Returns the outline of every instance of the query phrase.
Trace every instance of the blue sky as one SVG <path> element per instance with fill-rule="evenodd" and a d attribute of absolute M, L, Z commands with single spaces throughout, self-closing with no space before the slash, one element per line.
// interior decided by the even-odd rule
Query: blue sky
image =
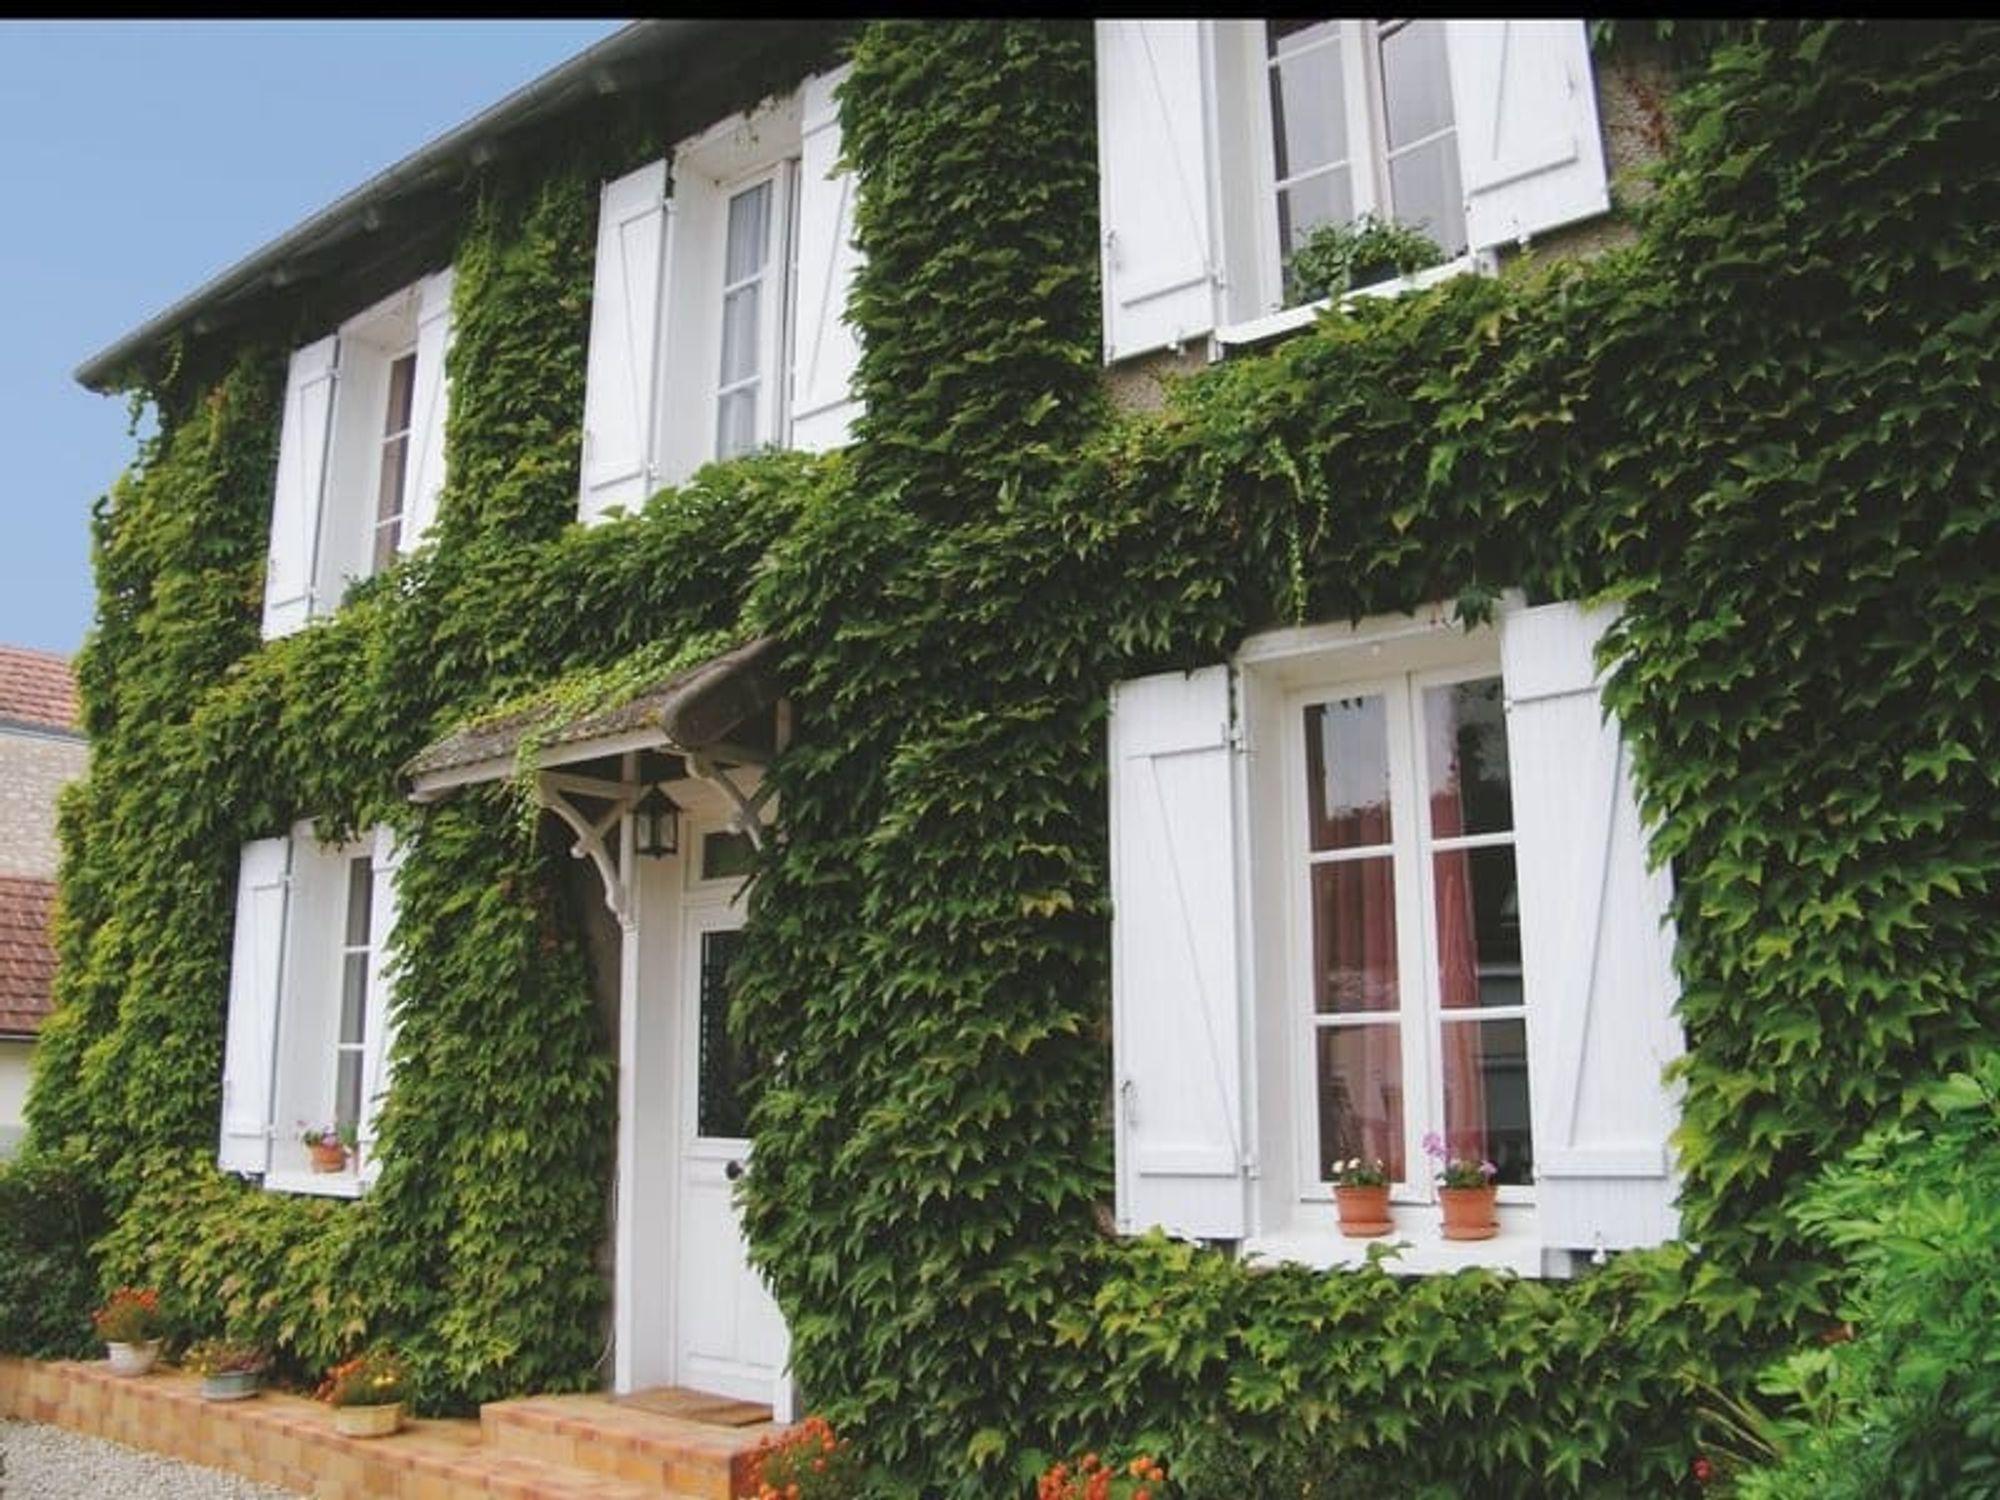
<path fill-rule="evenodd" d="M 204 282 L 371 176 L 617 28 L 615 20 L 514 21 L 0 22 L 0 387 L 0 438 L 9 457 L 0 558 L 0 643 L 74 653 L 93 614 L 88 532 L 90 508 L 135 454 L 124 399 L 88 393 L 71 378 L 76 366 Z"/>

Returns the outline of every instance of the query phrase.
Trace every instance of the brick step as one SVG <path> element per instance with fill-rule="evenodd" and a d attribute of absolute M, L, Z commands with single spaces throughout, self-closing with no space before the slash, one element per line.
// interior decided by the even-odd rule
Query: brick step
<path fill-rule="evenodd" d="M 764 1437 L 782 1429 L 769 1421 L 738 1427 L 720 1426 L 668 1415 L 592 1394 L 530 1397 L 484 1404 L 479 1421 L 487 1451 L 590 1471 L 605 1478 L 650 1486 L 679 1500 L 733 1500 L 747 1489 L 750 1454 Z"/>

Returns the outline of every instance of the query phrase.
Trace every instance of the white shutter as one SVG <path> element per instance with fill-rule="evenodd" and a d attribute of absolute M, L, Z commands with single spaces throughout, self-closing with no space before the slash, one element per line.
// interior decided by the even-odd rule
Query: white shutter
<path fill-rule="evenodd" d="M 840 153 L 840 120 L 834 91 L 851 70 L 846 68 L 808 79 L 804 86 L 799 204 L 796 343 L 793 370 L 791 447 L 819 452 L 846 444 L 861 406 L 850 391 L 860 348 L 855 330 L 845 320 L 846 298 L 861 257 L 852 242 L 855 181 L 852 171 L 832 172 Z"/>
<path fill-rule="evenodd" d="M 331 336 L 296 350 L 291 357 L 285 394 L 271 520 L 262 636 L 267 640 L 287 635 L 304 626 L 312 612 L 321 506 L 327 465 L 335 375 L 337 340 Z"/>
<path fill-rule="evenodd" d="M 1668 1141 L 1678 1110 L 1661 1072 L 1683 1049 L 1674 1006 L 1673 933 L 1665 923 L 1673 890 L 1668 871 L 1647 869 L 1647 848 L 1619 728 L 1601 705 L 1593 661 L 1593 647 L 1616 613 L 1560 604 L 1503 613 L 1501 640 L 1516 837 L 1538 1212 L 1543 1242 L 1556 1247 L 1617 1249 L 1661 1243 L 1678 1233 Z"/>
<path fill-rule="evenodd" d="M 449 268 L 420 282 L 416 351 L 411 470 L 399 550 L 407 554 L 418 544 L 435 519 L 445 475 L 445 432 L 449 395 L 445 366 L 449 337 L 454 271 Z"/>
<path fill-rule="evenodd" d="M 1215 283 L 1210 208 L 1211 161 L 1205 126 L 1206 76 L 1201 22 L 1193 20 L 1117 20 L 1096 21 L 1098 120 L 1105 357 L 1108 362 L 1206 335 L 1215 325 Z"/>
<path fill-rule="evenodd" d="M 659 337 L 667 239 L 667 163 L 662 159 L 604 185 L 601 200 L 588 354 L 583 435 L 580 516 L 588 524 L 614 505 L 636 510 L 652 491 L 656 460 L 654 450 Z"/>
<path fill-rule="evenodd" d="M 284 970 L 290 843 L 285 837 L 248 842 L 242 849 L 226 1023 L 218 1164 L 223 1170 L 256 1175 L 268 1171 L 271 1147 L 271 1105 L 278 1010 Z"/>
<path fill-rule="evenodd" d="M 374 1151 L 379 1107 L 390 1086 L 390 1059 L 394 1039 L 393 984 L 387 967 L 388 947 L 397 912 L 395 883 L 403 853 L 389 827 L 376 830 L 371 862 L 370 957 L 365 1007 L 361 1115 L 358 1126 L 361 1179 L 373 1182 L 379 1167 Z"/>
<path fill-rule="evenodd" d="M 1242 1023 L 1238 975 L 1235 812 L 1229 669 L 1219 666 L 1119 683 L 1112 694 L 1109 736 L 1111 867 L 1113 908 L 1113 1044 L 1117 1105 L 1117 1218 L 1120 1231 L 1137 1232 L 1156 1224 L 1181 1235 L 1240 1239 L 1246 1224 Z"/>
<path fill-rule="evenodd" d="M 1523 241 L 1535 234 L 1607 211 L 1610 202 L 1585 22 L 1578 20 L 1476 19 L 1445 22 L 1470 246 L 1476 250 Z"/>

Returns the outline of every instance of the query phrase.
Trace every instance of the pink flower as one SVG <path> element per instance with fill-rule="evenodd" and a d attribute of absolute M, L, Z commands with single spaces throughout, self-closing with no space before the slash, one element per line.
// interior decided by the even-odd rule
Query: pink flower
<path fill-rule="evenodd" d="M 1441 1160 L 1447 1155 L 1441 1138 L 1437 1132 L 1432 1131 L 1425 1134 L 1422 1141 L 1422 1147 L 1426 1154 Z"/>

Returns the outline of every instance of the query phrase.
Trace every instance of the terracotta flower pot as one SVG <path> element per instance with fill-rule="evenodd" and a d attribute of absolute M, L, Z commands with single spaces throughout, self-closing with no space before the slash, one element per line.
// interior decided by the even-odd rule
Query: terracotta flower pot
<path fill-rule="evenodd" d="M 1386 1234 L 1393 1227 L 1389 1207 L 1389 1187 L 1383 1186 L 1335 1186 L 1334 1191 L 1341 1233 L 1351 1238 L 1369 1238 Z"/>
<path fill-rule="evenodd" d="M 312 1170 L 317 1173 L 339 1173 L 347 1166 L 348 1150 L 343 1144 L 336 1143 L 313 1143 L 309 1145 Z"/>
<path fill-rule="evenodd" d="M 333 1408 L 336 1430 L 344 1435 L 364 1438 L 387 1436 L 400 1430 L 403 1406 L 401 1402 L 387 1404 L 341 1406 Z"/>
<path fill-rule="evenodd" d="M 1495 1208 L 1497 1190 L 1493 1185 L 1473 1188 L 1440 1187 L 1439 1194 L 1443 1219 L 1442 1236 L 1449 1240 L 1481 1240 L 1494 1237 L 1498 1230 Z"/>
<path fill-rule="evenodd" d="M 106 1347 L 111 1371 L 114 1375 L 125 1376 L 143 1375 L 152 1368 L 158 1356 L 160 1345 L 158 1340 L 128 1343 L 107 1341 Z"/>

